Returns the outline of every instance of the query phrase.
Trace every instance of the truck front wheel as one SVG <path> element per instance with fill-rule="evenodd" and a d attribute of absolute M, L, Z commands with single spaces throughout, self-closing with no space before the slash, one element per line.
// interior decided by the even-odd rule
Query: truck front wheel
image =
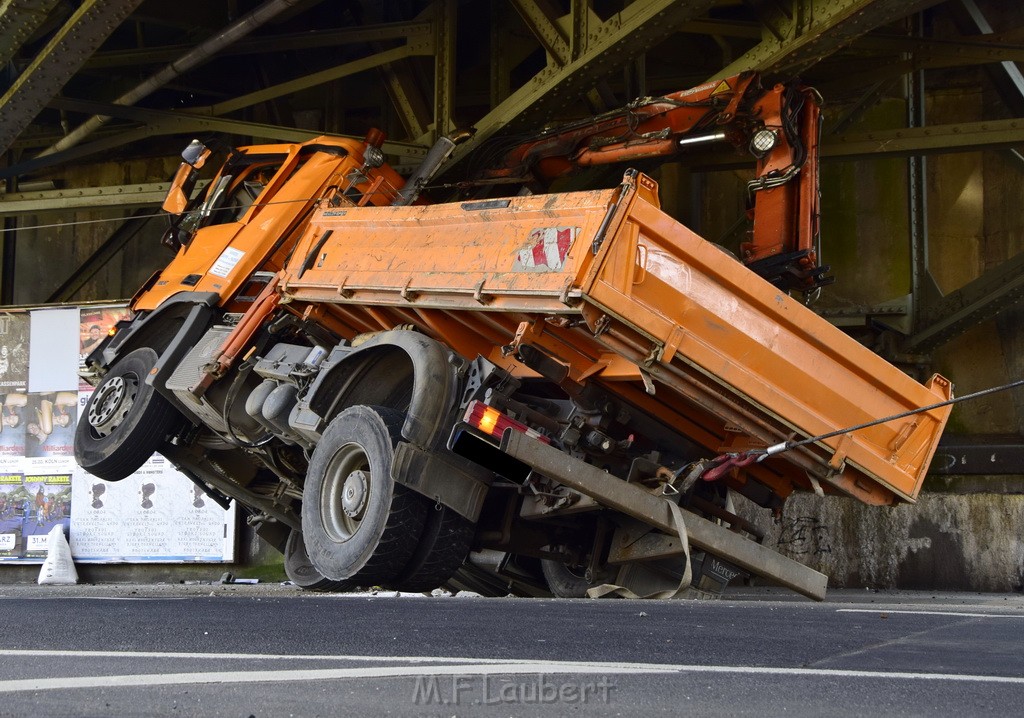
<path fill-rule="evenodd" d="M 302 523 L 305 548 L 311 563 L 326 578 L 360 586 L 387 585 L 400 575 L 413 556 L 424 527 L 428 505 L 419 494 L 394 481 L 391 475 L 395 444 L 404 418 L 399 412 L 381 407 L 354 406 L 340 413 L 328 426 L 311 457 L 303 492 Z"/>
<path fill-rule="evenodd" d="M 153 454 L 182 419 L 176 409 L 144 381 L 158 359 L 157 352 L 150 348 L 140 348 L 126 355 L 115 363 L 92 394 L 76 427 L 74 444 L 76 461 L 91 474 L 108 481 L 118 481 L 132 474 Z"/>

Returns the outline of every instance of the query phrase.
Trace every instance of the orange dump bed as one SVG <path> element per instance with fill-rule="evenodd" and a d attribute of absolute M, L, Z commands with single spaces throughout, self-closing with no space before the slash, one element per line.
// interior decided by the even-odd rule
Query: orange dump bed
<path fill-rule="evenodd" d="M 923 386 L 659 210 L 656 184 L 648 177 L 629 173 L 617 189 L 414 207 L 340 207 L 320 209 L 292 255 L 282 281 L 283 299 L 299 311 L 308 306 L 346 335 L 411 323 L 470 358 L 480 354 L 524 376 L 530 373 L 500 350 L 514 341 L 532 345 L 564 364 L 576 383 L 596 382 L 640 411 L 674 428 L 711 452 L 737 451 L 815 436 L 949 399 L 951 385 L 939 375 Z M 749 469 L 750 475 L 785 496 L 795 488 L 850 495 L 873 505 L 915 500 L 949 412 L 946 406 L 785 452 Z"/>

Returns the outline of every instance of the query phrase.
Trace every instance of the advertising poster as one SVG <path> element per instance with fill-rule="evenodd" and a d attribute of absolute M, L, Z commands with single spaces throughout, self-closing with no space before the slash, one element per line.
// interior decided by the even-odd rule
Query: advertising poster
<path fill-rule="evenodd" d="M 25 391 L 28 385 L 30 324 L 28 313 L 2 312 L 0 316 L 0 391 Z"/>
<path fill-rule="evenodd" d="M 40 563 L 46 557 L 48 532 L 59 524 L 69 536 L 73 559 L 82 562 L 222 562 L 234 560 L 236 508 L 222 509 L 160 455 L 154 455 L 133 476 L 113 484 L 94 477 L 77 466 L 74 459 L 74 436 L 77 422 L 93 388 L 79 378 L 81 363 L 117 321 L 129 315 L 123 307 L 66 308 L 0 313 L 0 563 Z M 37 347 L 30 344 L 30 336 L 46 337 Z"/>
<path fill-rule="evenodd" d="M 155 455 L 133 476 L 116 483 L 105 482 L 78 468 L 74 483 L 71 541 L 72 553 L 76 560 L 91 562 L 151 562 L 194 561 L 213 562 L 234 560 L 234 508 L 226 512 L 213 502 L 186 477 L 176 471 L 164 457 Z"/>
<path fill-rule="evenodd" d="M 71 512 L 71 473 L 54 473 L 48 474 L 25 475 L 23 479 L 23 484 L 29 505 L 24 517 L 22 527 L 24 558 L 41 560 L 45 558 L 48 546 L 48 535 L 55 525 L 61 525 L 67 535 L 69 529 Z"/>
<path fill-rule="evenodd" d="M 26 454 L 26 435 L 28 395 L 23 392 L 0 394 L 0 471 L 8 471 L 13 468 L 20 469 L 22 459 Z"/>
<path fill-rule="evenodd" d="M 74 463 L 74 435 L 79 398 L 77 392 L 63 391 L 34 394 L 29 394 L 26 410 L 27 416 L 25 427 L 25 457 L 64 457 L 68 460 L 63 463 L 69 470 Z"/>
<path fill-rule="evenodd" d="M 80 309 L 79 332 L 79 375 L 91 378 L 92 372 L 86 364 L 86 358 L 101 342 L 105 338 L 112 327 L 119 321 L 130 317 L 131 313 L 126 307 L 106 307 L 102 308 L 84 308 Z M 91 385 L 83 381 L 84 386 L 79 387 L 87 391 Z"/>
<path fill-rule="evenodd" d="M 0 473 L 0 558 L 15 558 L 21 556 L 23 551 L 22 544 L 22 534 L 23 524 L 26 512 L 30 505 L 28 493 L 24 487 L 22 474 L 18 473 Z"/>

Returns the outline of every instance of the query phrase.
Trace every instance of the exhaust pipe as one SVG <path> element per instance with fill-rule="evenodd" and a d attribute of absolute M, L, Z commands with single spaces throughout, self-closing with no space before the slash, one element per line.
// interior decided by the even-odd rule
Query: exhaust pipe
<path fill-rule="evenodd" d="M 456 146 L 471 138 L 474 130 L 456 130 L 449 135 L 441 137 L 432 147 L 420 165 L 409 178 L 392 203 L 392 206 L 407 206 L 416 201 L 425 186 L 434 176 L 442 165 L 448 158 Z"/>

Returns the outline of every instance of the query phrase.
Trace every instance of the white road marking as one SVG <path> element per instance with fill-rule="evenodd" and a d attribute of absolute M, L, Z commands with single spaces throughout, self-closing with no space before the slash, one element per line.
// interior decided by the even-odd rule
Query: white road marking
<path fill-rule="evenodd" d="M 961 617 L 1002 618 L 1024 619 L 1024 615 L 1012 614 L 982 613 L 943 611 L 909 610 L 867 609 L 836 609 L 837 612 L 888 614 L 927 615 Z"/>
<path fill-rule="evenodd" d="M 135 674 L 104 676 L 45 677 L 0 681 L 0 693 L 27 691 L 139 686 L 285 682 L 388 678 L 430 675 L 513 675 L 566 674 L 589 675 L 612 674 L 725 674 L 911 680 L 1024 685 L 1024 677 L 941 673 L 795 668 L 764 666 L 723 666 L 638 663 L 544 661 L 415 656 L 411 657 L 278 655 L 84 651 L 67 652 L 53 651 L 1 650 L 0 656 L 41 656 L 172 658 L 192 660 L 199 658 L 239 658 L 280 660 L 284 659 L 411 662 L 421 664 L 408 666 L 373 666 L 331 669 L 202 672 L 159 674 Z M 430 663 L 441 663 L 449 665 L 424 665 Z"/>
<path fill-rule="evenodd" d="M 23 691 L 59 690 L 81 688 L 113 688 L 127 686 L 186 685 L 239 683 L 257 683 L 387 678 L 429 675 L 516 675 L 565 674 L 584 675 L 674 673 L 671 668 L 656 666 L 632 668 L 623 665 L 611 670 L 603 666 L 573 665 L 555 665 L 551 663 L 506 662 L 505 664 L 464 664 L 452 666 L 379 666 L 355 668 L 308 670 L 206 672 L 198 673 L 121 675 L 109 676 L 86 676 L 59 678 L 41 678 L 0 681 L 0 693 Z"/>
<path fill-rule="evenodd" d="M 139 601 L 162 600 L 192 600 L 197 597 L 202 598 L 209 594 L 201 596 L 170 596 L 166 597 L 144 596 L 111 596 L 69 595 L 45 595 L 31 596 L 9 595 L 0 595 L 0 600 L 23 601 L 55 601 L 76 600 Z"/>
<path fill-rule="evenodd" d="M 341 654 L 293 653 L 218 653 L 148 650 L 52 650 L 29 648 L 0 648 L 0 657 L 8 656 L 13 657 L 72 658 L 89 659 L 93 658 L 152 659 L 175 659 L 193 661 L 204 659 L 213 659 L 223 661 L 343 661 L 352 663 L 477 664 L 486 665 L 490 664 L 515 665 L 525 663 L 556 666 L 595 666 L 603 668 L 632 667 L 658 664 L 619 663 L 603 661 L 511 661 L 507 659 L 474 659 L 440 656 L 348 656 Z"/>

